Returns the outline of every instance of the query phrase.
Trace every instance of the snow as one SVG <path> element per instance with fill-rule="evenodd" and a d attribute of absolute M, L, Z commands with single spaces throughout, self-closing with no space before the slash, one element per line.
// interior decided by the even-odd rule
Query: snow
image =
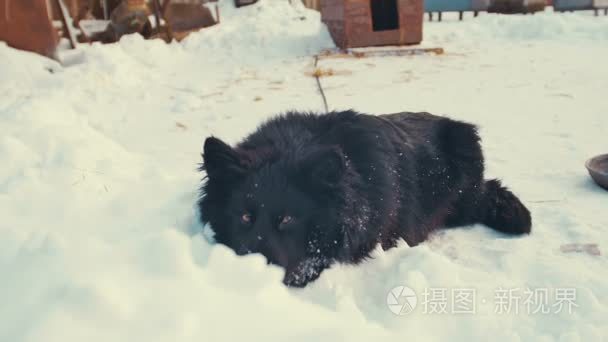
<path fill-rule="evenodd" d="M 323 110 L 311 72 L 314 53 L 333 45 L 317 13 L 283 1 L 262 0 L 258 5 L 236 10 L 226 0 L 220 2 L 222 24 L 170 45 L 129 35 L 114 45 L 80 46 L 76 63 L 65 68 L 50 60 L 0 45 L 0 153 L 3 163 L 0 174 L 0 341 L 230 341 L 391 340 L 599 341 L 608 339 L 607 194 L 591 182 L 583 165 L 586 158 L 605 152 L 608 127 L 608 67 L 608 19 L 586 13 L 521 16 L 483 15 L 457 23 L 452 16 L 442 23 L 425 23 L 425 46 L 442 46 L 447 52 L 440 56 L 321 59 L 319 66 L 337 71 L 322 80 L 331 109 L 353 108 L 373 113 L 425 110 L 480 124 L 489 176 L 502 178 L 530 207 L 535 221 L 531 237 L 509 238 L 479 226 L 440 232 L 424 245 L 375 252 L 374 258 L 359 266 L 336 266 L 304 290 L 288 289 L 281 284 L 282 270 L 267 265 L 261 256 L 238 257 L 226 247 L 211 244 L 212 234 L 200 226 L 194 206 L 201 176 L 196 170 L 204 137 L 213 134 L 234 143 L 270 115 L 289 109 Z M 422 293 L 430 288 L 459 289 L 476 290 L 476 314 L 425 313 Z M 528 314 L 523 304 L 524 289 L 549 289 L 549 304 L 555 304 L 555 294 L 561 289 L 577 289 L 574 311 Z M 403 316 L 394 315 L 387 306 L 387 294 L 396 286 L 410 286 L 418 296 L 418 308 Z M 519 312 L 495 313 L 498 290 L 520 289 Z M 572 243 L 597 243 L 601 256 L 561 252 L 560 246 Z"/>

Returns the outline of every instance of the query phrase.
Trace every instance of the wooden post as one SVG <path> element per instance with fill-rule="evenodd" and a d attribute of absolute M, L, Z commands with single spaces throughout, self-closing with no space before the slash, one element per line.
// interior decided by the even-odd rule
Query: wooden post
<path fill-rule="evenodd" d="M 67 37 L 70 43 L 72 49 L 76 49 L 76 43 L 74 35 L 71 29 L 71 26 L 69 26 L 66 16 L 68 15 L 67 10 L 64 3 L 63 4 L 63 0 L 55 0 L 57 5 L 59 9 L 60 18 L 63 26 L 64 32 L 64 33 Z"/>
<path fill-rule="evenodd" d="M 161 6 L 159 2 L 159 0 L 153 0 L 153 4 L 154 14 L 156 25 L 156 32 L 159 33 L 160 33 L 161 23 L 160 16 L 161 18 Z"/>
<path fill-rule="evenodd" d="M 474 17 L 478 17 L 479 12 L 478 11 L 474 11 Z"/>
<path fill-rule="evenodd" d="M 107 2 L 107 0 L 102 0 L 101 4 L 102 4 L 103 13 L 104 17 L 104 20 L 108 20 L 110 16 L 109 10 Z"/>
<path fill-rule="evenodd" d="M 166 30 L 168 42 L 170 42 L 173 40 L 174 36 L 170 20 L 168 20 L 166 16 L 168 8 L 170 4 L 170 0 L 163 0 L 162 9 L 162 16 L 165 20 Z"/>
<path fill-rule="evenodd" d="M 463 13 L 461 10 L 459 13 L 459 20 L 462 21 L 463 19 Z"/>
<path fill-rule="evenodd" d="M 429 21 L 431 21 L 432 23 L 433 19 L 433 14 L 432 12 L 428 12 Z"/>
<path fill-rule="evenodd" d="M 161 11 L 163 18 L 165 14 L 169 5 L 170 1 L 171 0 L 163 0 L 163 2 L 161 7 Z"/>
<path fill-rule="evenodd" d="M 441 22 L 442 20 L 442 12 L 438 12 L 438 21 Z"/>

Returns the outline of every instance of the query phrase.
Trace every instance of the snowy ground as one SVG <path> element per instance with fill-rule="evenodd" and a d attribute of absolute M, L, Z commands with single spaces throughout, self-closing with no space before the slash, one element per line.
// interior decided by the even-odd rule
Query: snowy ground
<path fill-rule="evenodd" d="M 237 257 L 225 247 L 209 244 L 193 208 L 201 175 L 195 172 L 204 138 L 212 133 L 234 143 L 270 115 L 289 109 L 323 109 L 311 71 L 313 54 L 333 44 L 315 12 L 290 7 L 287 1 L 267 1 L 239 11 L 222 2 L 222 24 L 173 45 L 126 36 L 118 45 L 81 47 L 82 54 L 70 68 L 0 45 L 0 244 L 0 341 L 286 341 L 356 341 L 383 338 L 387 340 L 608 341 L 608 194 L 592 184 L 582 164 L 591 155 L 606 153 L 608 128 L 608 18 L 583 13 L 524 16 L 483 16 L 461 22 L 426 23 L 424 45 L 445 47 L 446 55 L 322 60 L 319 66 L 333 69 L 337 75 L 322 79 L 332 109 L 350 108 L 375 113 L 424 110 L 480 124 L 490 177 L 500 177 L 529 205 L 534 217 L 533 235 L 522 238 L 507 238 L 480 226 L 437 233 L 431 241 L 415 248 L 405 246 L 382 253 L 361 267 L 334 267 L 305 290 L 290 290 L 281 285 L 281 270 L 266 265 L 261 256 Z M 418 297 L 416 310 L 396 316 L 387 305 L 388 291 L 399 285 L 411 287 Z M 475 290 L 475 313 L 458 314 L 451 295 Z M 602 254 L 561 252 L 560 246 L 571 243 L 597 243 Z M 572 312 L 557 303 L 574 293 Z M 503 305 L 505 291 L 510 290 L 511 308 Z M 544 303 L 550 312 L 532 313 Z M 529 288 L 538 297 L 526 302 Z"/>

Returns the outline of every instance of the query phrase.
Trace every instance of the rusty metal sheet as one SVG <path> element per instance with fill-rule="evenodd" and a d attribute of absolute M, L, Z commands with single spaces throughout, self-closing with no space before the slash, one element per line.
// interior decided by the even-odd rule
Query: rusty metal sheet
<path fill-rule="evenodd" d="M 546 0 L 492 0 L 489 9 L 488 7 L 488 12 L 493 13 L 502 13 L 506 14 L 523 13 L 532 13 L 544 10 L 546 4 Z"/>
<path fill-rule="evenodd" d="M 171 25 L 171 29 L 174 31 L 186 31 L 195 30 L 215 25 L 217 23 L 209 8 L 203 5 L 202 2 L 194 2 L 190 3 L 169 3 L 165 13 L 165 18 Z"/>
<path fill-rule="evenodd" d="M 0 40 L 6 42 L 9 46 L 20 49 L 38 53 L 48 57 L 54 58 L 56 49 L 59 39 L 56 31 L 53 27 L 50 17 L 50 13 L 47 2 L 43 0 L 0 0 Z"/>
<path fill-rule="evenodd" d="M 71 18 L 76 18 L 82 8 L 89 5 L 90 0 L 62 0 Z M 58 3 L 54 1 L 50 1 L 50 11 L 52 15 L 53 20 L 61 20 L 60 9 Z"/>

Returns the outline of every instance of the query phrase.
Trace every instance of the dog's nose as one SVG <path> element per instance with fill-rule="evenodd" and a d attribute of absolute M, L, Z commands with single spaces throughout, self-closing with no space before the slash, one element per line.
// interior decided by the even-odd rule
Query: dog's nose
<path fill-rule="evenodd" d="M 249 254 L 253 252 L 249 246 L 245 245 L 241 245 L 236 248 L 235 250 L 236 254 L 240 256 Z"/>
<path fill-rule="evenodd" d="M 285 247 L 280 244 L 280 242 L 270 238 L 261 246 L 262 254 L 265 255 L 269 262 L 285 268 L 288 266 L 289 262 L 288 252 Z"/>

